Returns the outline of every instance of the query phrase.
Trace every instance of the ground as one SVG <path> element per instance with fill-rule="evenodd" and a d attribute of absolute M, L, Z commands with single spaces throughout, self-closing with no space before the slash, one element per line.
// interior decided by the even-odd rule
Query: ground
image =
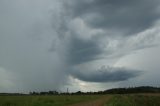
<path fill-rule="evenodd" d="M 121 94 L 115 94 L 113 95 L 65 95 L 49 96 L 45 95 L 45 96 L 8 96 L 0 96 L 0 106 L 160 106 L 160 94 Z"/>

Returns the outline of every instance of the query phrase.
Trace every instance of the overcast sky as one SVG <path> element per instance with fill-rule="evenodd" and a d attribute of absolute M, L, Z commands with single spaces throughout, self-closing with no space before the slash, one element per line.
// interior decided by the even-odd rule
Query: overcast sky
<path fill-rule="evenodd" d="M 160 0 L 0 0 L 0 92 L 18 92 L 41 91 L 55 90 L 60 91 L 66 91 L 67 87 L 71 91 L 76 91 L 80 90 L 85 91 L 94 91 L 103 90 L 115 87 L 150 86 L 160 86 L 160 26 Z"/>

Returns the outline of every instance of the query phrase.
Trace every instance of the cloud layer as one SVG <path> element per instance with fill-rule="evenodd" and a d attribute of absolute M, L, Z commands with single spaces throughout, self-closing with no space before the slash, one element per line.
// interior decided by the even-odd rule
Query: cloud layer
<path fill-rule="evenodd" d="M 157 48 L 159 51 L 159 44 L 160 36 L 159 31 L 160 27 L 159 20 L 159 11 L 160 5 L 159 0 L 136 0 L 132 1 L 124 0 L 119 1 L 117 0 L 80 0 L 82 1 L 74 0 L 34 0 L 36 1 L 28 0 L 18 0 L 12 1 L 0 0 L 0 17 L 1 15 L 0 23 L 2 23 L 0 26 L 0 72 L 2 77 L 0 79 L 0 91 L 5 92 L 6 90 L 9 92 L 20 92 L 18 91 L 26 92 L 35 90 L 39 91 L 46 90 L 64 90 L 66 86 L 74 87 L 70 78 L 73 77 L 73 80 L 78 79 L 84 83 L 94 83 L 102 84 L 106 88 L 105 83 L 113 82 L 117 87 L 119 82 L 123 82 L 132 80 L 134 82 L 135 77 L 140 79 L 145 73 L 145 68 L 138 68 L 138 64 L 131 68 L 126 65 L 118 66 L 114 65 L 120 60 L 139 51 L 145 52 L 146 48 L 153 52 L 150 48 Z M 101 68 L 104 64 L 108 68 Z M 156 55 L 150 55 L 156 58 Z M 77 89 L 81 89 L 80 85 Z M 140 57 L 137 61 L 141 60 Z M 140 70 L 144 72 L 142 74 Z"/>

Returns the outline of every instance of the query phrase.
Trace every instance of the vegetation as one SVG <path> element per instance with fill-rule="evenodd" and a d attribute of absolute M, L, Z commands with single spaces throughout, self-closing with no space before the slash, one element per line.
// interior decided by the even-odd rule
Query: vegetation
<path fill-rule="evenodd" d="M 76 95 L 72 96 L 67 95 L 51 96 L 26 96 L 22 95 L 24 96 L 0 96 L 0 106 L 65 106 L 77 103 L 89 101 L 94 100 L 99 98 L 101 96 L 97 96 L 95 95 L 96 96 L 83 95 L 85 96 L 79 95 L 80 96 Z"/>
<path fill-rule="evenodd" d="M 108 102 L 107 102 L 105 106 L 160 106 L 160 95 L 156 95 L 150 94 L 152 95 L 148 95 L 142 94 L 144 95 L 140 94 L 142 95 L 117 95 L 113 96 L 113 98 Z"/>
<path fill-rule="evenodd" d="M 160 88 L 158 87 L 143 86 L 139 87 L 135 87 L 125 88 L 118 88 L 110 89 L 102 92 L 104 93 L 107 94 L 105 93 L 110 94 L 122 94 L 137 93 L 160 93 Z"/>
<path fill-rule="evenodd" d="M 119 88 L 102 91 L 96 92 L 83 92 L 79 91 L 74 93 L 67 93 L 69 92 L 60 93 L 56 91 L 40 92 L 30 92 L 30 94 L 10 93 L 0 93 L 0 106 L 69 106 L 73 104 L 77 104 L 78 103 L 80 105 L 74 105 L 77 106 L 89 106 L 87 105 L 86 104 L 86 102 L 90 104 L 88 105 L 90 106 L 94 105 L 95 106 L 160 106 L 160 88 L 154 87 L 137 87 L 133 88 Z"/>
<path fill-rule="evenodd" d="M 56 91 L 41 92 L 30 92 L 30 95 L 83 95 L 85 94 L 90 95 L 97 94 L 95 95 L 100 94 L 123 94 L 138 93 L 160 93 L 160 88 L 158 87 L 143 86 L 139 87 L 135 87 L 123 88 L 115 88 L 103 91 L 93 92 L 84 92 L 78 91 L 74 93 L 66 93 L 68 92 L 64 93 L 60 93 Z"/>
<path fill-rule="evenodd" d="M 160 106 L 160 94 L 115 94 L 110 95 L 59 95 L 55 96 L 45 95 L 29 95 L 9 96 L 0 96 L 0 106 L 70 106 L 70 105 L 82 103 L 83 104 L 88 103 L 96 105 L 94 106 L 99 106 L 94 104 L 103 104 L 101 106 Z M 81 106 L 81 104 L 79 105 L 74 105 L 77 106 Z M 89 105 L 84 105 L 87 106 Z M 110 99 L 107 99 L 108 98 Z"/>
<path fill-rule="evenodd" d="M 30 96 L 32 95 L 26 96 L 28 95 L 14 96 L 0 96 L 0 106 L 72 106 L 74 104 L 79 104 L 74 106 L 80 106 L 84 105 L 85 106 L 89 106 L 84 104 L 86 103 L 86 104 L 88 103 L 92 106 L 92 104 L 95 106 L 99 106 L 98 104 L 102 104 L 100 106 L 160 106 L 160 94 L 116 94 L 112 95 L 62 95 L 56 96 L 42 95 Z"/>

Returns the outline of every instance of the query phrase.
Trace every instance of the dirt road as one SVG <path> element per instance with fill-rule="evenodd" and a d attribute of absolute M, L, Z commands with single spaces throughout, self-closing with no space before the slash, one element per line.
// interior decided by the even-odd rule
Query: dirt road
<path fill-rule="evenodd" d="M 112 97 L 110 96 L 104 96 L 101 98 L 96 100 L 83 103 L 81 103 L 70 105 L 71 106 L 104 106 L 104 104 L 108 101 L 110 101 L 108 100 Z"/>

